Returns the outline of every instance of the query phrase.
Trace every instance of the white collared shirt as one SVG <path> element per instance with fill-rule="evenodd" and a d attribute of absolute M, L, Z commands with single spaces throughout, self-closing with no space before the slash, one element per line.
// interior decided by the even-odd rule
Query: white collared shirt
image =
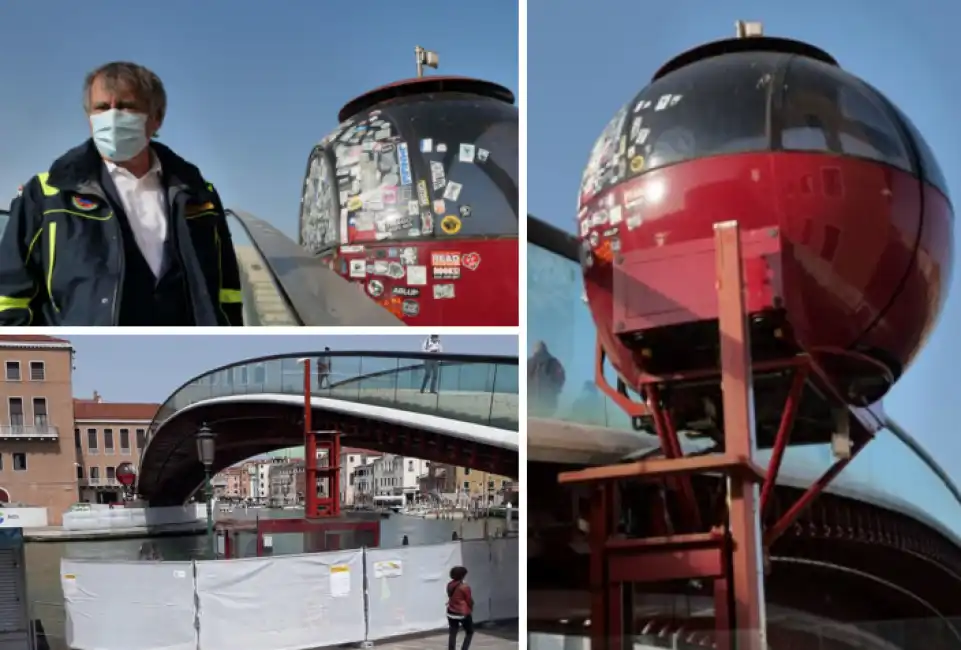
<path fill-rule="evenodd" d="M 433 353 L 442 353 L 442 347 L 440 339 L 433 340 L 429 337 L 423 342 L 422 348 L 424 352 Z"/>
<path fill-rule="evenodd" d="M 161 165 L 155 154 L 151 154 L 151 167 L 143 177 L 138 178 L 125 169 L 109 161 L 105 161 L 109 173 L 115 185 L 136 242 L 146 261 L 156 277 L 160 277 L 164 255 L 164 247 L 168 234 L 168 230 Z"/>

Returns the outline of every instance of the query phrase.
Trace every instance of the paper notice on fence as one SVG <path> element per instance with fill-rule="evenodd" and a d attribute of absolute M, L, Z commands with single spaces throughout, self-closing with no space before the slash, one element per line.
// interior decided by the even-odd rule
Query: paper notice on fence
<path fill-rule="evenodd" d="M 374 563 L 374 574 L 375 578 L 386 578 L 399 577 L 403 575 L 402 562 L 398 560 L 394 560 L 390 561 L 379 561 Z"/>
<path fill-rule="evenodd" d="M 79 592 L 76 581 L 76 575 L 72 574 L 62 574 L 62 588 L 65 599 L 70 599 L 76 596 Z"/>
<path fill-rule="evenodd" d="M 349 565 L 332 565 L 330 569 L 330 589 L 332 597 L 347 597 L 351 590 Z"/>

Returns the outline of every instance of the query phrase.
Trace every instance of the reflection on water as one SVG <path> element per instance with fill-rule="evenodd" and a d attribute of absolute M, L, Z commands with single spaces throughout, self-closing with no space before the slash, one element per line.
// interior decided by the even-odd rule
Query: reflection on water
<path fill-rule="evenodd" d="M 530 415 L 631 431 L 630 418 L 597 389 L 594 384 L 595 328 L 591 314 L 583 299 L 583 284 L 579 264 L 528 243 L 528 339 L 532 348 L 528 351 L 528 384 L 533 385 L 531 374 L 536 366 L 532 361 L 538 342 L 542 343 L 563 369 L 565 378 L 556 395 L 546 400 L 538 396 L 531 398 Z M 833 491 L 863 498 L 868 495 L 880 497 L 888 504 L 926 512 L 956 535 L 961 537 L 961 506 L 943 483 L 922 460 L 891 432 L 883 430 L 833 483 Z M 796 484 L 806 487 L 831 465 L 832 457 L 828 445 L 813 445 L 802 448 L 793 446 L 786 452 L 781 471 L 781 477 L 793 477 Z M 616 375 L 606 364 L 604 373 L 612 387 L 616 383 Z M 770 454 L 761 451 L 758 458 L 764 463 Z"/>
<path fill-rule="evenodd" d="M 205 535 L 194 536 L 120 540 L 47 543 L 29 543 L 26 547 L 28 594 L 34 616 L 42 619 L 46 630 L 53 635 L 63 634 L 63 599 L 60 581 L 60 562 L 62 558 L 123 561 L 138 561 L 143 544 L 152 545 L 161 558 L 168 561 L 182 561 L 207 558 L 209 546 Z M 410 545 L 435 544 L 450 541 L 454 531 L 463 539 L 483 539 L 486 522 L 477 520 L 470 521 L 430 520 L 396 514 L 381 520 L 381 548 L 400 547 L 406 534 Z M 227 515 L 232 519 L 281 518 L 303 517 L 303 511 L 293 510 L 250 509 L 245 513 L 239 509 Z M 298 536 L 287 535 L 274 535 L 274 556 L 300 551 Z M 492 536 L 500 535 L 506 526 L 503 519 L 488 519 L 486 525 L 487 533 Z"/>

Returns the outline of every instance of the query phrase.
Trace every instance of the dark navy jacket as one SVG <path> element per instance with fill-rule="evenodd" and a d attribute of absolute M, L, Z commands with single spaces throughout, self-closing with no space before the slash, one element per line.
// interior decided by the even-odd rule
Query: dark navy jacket
<path fill-rule="evenodd" d="M 211 184 L 206 182 L 198 169 L 159 143 L 150 144 L 162 165 L 169 220 L 165 267 L 160 279 L 145 283 L 143 260 L 136 247 L 114 188 L 104 186 L 110 177 L 91 139 L 54 162 L 49 172 L 33 177 L 13 202 L 9 222 L 0 239 L 0 325 L 60 326 L 161 325 L 193 324 L 203 326 L 242 325 L 242 301 L 238 266 L 222 202 Z M 167 309 L 155 309 L 161 302 Z"/>

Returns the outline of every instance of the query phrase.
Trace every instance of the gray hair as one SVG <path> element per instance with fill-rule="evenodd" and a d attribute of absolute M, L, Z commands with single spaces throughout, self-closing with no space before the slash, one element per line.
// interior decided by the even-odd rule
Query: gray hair
<path fill-rule="evenodd" d="M 100 78 L 106 88 L 110 93 L 122 88 L 132 90 L 138 99 L 144 101 L 147 107 L 149 116 L 162 123 L 164 119 L 167 107 L 167 96 L 162 82 L 158 76 L 146 67 L 130 62 L 112 62 L 101 66 L 86 75 L 84 86 L 83 104 L 86 114 L 91 114 L 90 96 L 93 83 Z"/>

